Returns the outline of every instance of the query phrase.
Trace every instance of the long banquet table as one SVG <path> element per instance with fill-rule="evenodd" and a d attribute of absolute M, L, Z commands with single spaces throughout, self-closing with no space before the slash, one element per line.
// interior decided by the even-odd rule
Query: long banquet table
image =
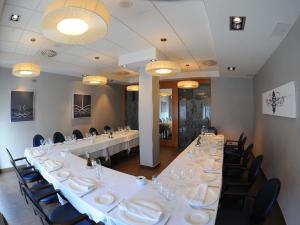
<path fill-rule="evenodd" d="M 140 199 L 147 200 L 157 203 L 163 209 L 163 217 L 158 224 L 179 224 L 186 224 L 184 218 L 186 214 L 196 212 L 202 210 L 208 213 L 210 218 L 208 225 L 214 225 L 218 207 L 218 203 L 222 182 L 222 174 L 223 152 L 224 137 L 220 135 L 218 136 L 210 136 L 209 139 L 217 139 L 222 142 L 222 146 L 217 147 L 217 151 L 212 154 L 210 144 L 200 146 L 196 146 L 197 140 L 194 140 L 156 179 L 166 187 L 170 188 L 175 195 L 171 198 L 166 198 L 151 181 L 147 181 L 146 186 L 140 186 L 136 184 L 136 177 L 134 176 L 103 167 L 103 174 L 101 180 L 97 179 L 95 171 L 86 167 L 86 160 L 70 153 L 66 159 L 62 159 L 60 155 L 56 153 L 60 150 L 47 151 L 47 158 L 52 160 L 63 161 L 65 169 L 70 171 L 72 175 L 86 177 L 94 180 L 97 184 L 97 188 L 91 192 L 81 197 L 74 193 L 68 186 L 68 180 L 61 182 L 58 180 L 56 175 L 57 171 L 52 172 L 48 172 L 39 161 L 37 157 L 32 157 L 31 153 L 32 149 L 25 149 L 25 155 L 28 159 L 41 173 L 44 178 L 49 182 L 53 184 L 56 189 L 60 189 L 75 208 L 82 213 L 86 213 L 90 218 L 96 222 L 103 221 L 107 224 L 114 225 L 130 224 L 121 219 L 120 218 L 117 205 L 125 199 L 130 200 Z M 195 209 L 191 208 L 183 196 L 191 187 L 195 187 L 201 183 L 208 183 L 202 178 L 207 174 L 214 178 L 208 185 L 208 189 L 213 189 L 214 193 L 218 193 L 216 201 L 212 204 L 202 209 Z M 110 205 L 105 207 L 97 204 L 94 198 L 104 193 L 109 193 L 114 195 L 116 200 Z M 206 162 L 213 159 L 220 164 L 219 170 L 210 171 L 204 170 Z M 179 178 L 176 174 L 180 174 Z"/>

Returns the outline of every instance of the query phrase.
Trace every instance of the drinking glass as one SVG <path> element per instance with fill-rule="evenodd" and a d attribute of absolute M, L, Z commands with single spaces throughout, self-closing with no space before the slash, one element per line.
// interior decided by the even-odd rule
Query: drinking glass
<path fill-rule="evenodd" d="M 157 183 L 157 176 L 155 173 L 152 177 L 152 185 L 155 190 Z"/>
<path fill-rule="evenodd" d="M 95 161 L 96 176 L 97 179 L 100 180 L 102 179 L 103 175 L 103 171 L 101 163 L 102 162 L 98 159 L 99 160 L 92 160 Z"/>

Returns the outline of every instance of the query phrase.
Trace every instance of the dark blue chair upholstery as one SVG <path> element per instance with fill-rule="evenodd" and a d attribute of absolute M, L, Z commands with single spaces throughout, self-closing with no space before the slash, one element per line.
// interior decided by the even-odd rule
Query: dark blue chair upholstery
<path fill-rule="evenodd" d="M 279 194 L 281 185 L 280 180 L 276 178 L 272 178 L 266 182 L 257 195 L 254 200 L 254 204 L 252 206 L 250 211 L 245 211 L 244 209 L 238 208 L 226 207 L 222 206 L 219 208 L 215 224 L 218 225 L 228 224 L 233 225 L 262 225 L 265 221 L 272 210 Z M 245 197 L 248 199 L 252 197 L 246 195 Z"/>
<path fill-rule="evenodd" d="M 42 135 L 38 134 L 34 136 L 33 139 L 33 147 L 37 147 L 40 146 L 42 141 L 44 141 L 44 139 Z"/>
<path fill-rule="evenodd" d="M 99 134 L 98 132 L 97 129 L 92 127 L 92 128 L 89 129 L 89 133 L 92 134 L 100 135 Z"/>
<path fill-rule="evenodd" d="M 86 214 L 82 214 L 75 209 L 68 201 L 62 193 L 58 190 L 48 193 L 43 196 L 41 196 L 38 198 L 33 198 L 28 188 L 24 187 L 23 190 L 26 196 L 30 201 L 33 205 L 34 211 L 40 218 L 43 224 L 48 224 L 52 225 L 56 224 L 56 225 L 60 224 L 77 225 L 92 225 L 97 224 L 92 221 L 89 218 Z M 49 215 L 47 214 L 46 213 L 40 203 L 42 199 L 47 198 L 50 196 L 56 196 L 58 195 L 66 202 L 68 202 L 66 204 L 57 206 L 54 210 L 49 213 Z M 100 222 L 99 225 L 104 225 L 104 224 Z"/>
<path fill-rule="evenodd" d="M 82 131 L 80 131 L 76 129 L 76 131 L 75 129 L 72 133 L 76 138 L 77 139 L 83 139 L 83 134 L 80 132 Z"/>
<path fill-rule="evenodd" d="M 33 198 L 37 199 L 36 200 L 45 195 L 48 193 L 55 191 L 54 187 L 46 181 L 41 181 L 43 182 L 39 182 L 33 185 L 29 188 L 32 194 Z M 46 197 L 40 200 L 42 202 L 46 204 L 55 203 L 53 202 L 58 202 L 58 200 L 57 196 L 53 195 L 48 196 L 50 197 Z"/>
<path fill-rule="evenodd" d="M 65 140 L 64 135 L 60 132 L 55 132 L 53 136 L 53 142 L 56 143 L 63 143 Z"/>
<path fill-rule="evenodd" d="M 111 131 L 111 127 L 107 125 L 104 126 L 104 131 L 107 132 Z"/>

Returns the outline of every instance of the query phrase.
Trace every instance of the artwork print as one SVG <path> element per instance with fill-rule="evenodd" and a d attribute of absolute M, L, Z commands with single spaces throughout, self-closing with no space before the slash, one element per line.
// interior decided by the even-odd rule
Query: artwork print
<path fill-rule="evenodd" d="M 286 84 L 274 89 L 267 92 L 263 93 L 262 98 L 263 103 L 262 101 L 263 114 L 267 114 L 277 116 L 287 117 L 292 118 L 296 118 L 296 101 L 295 84 L 294 82 L 290 82 Z"/>
<path fill-rule="evenodd" d="M 12 122 L 33 121 L 34 117 L 34 92 L 28 91 L 11 91 L 11 122 Z"/>
<path fill-rule="evenodd" d="M 88 95 L 74 94 L 73 99 L 73 118 L 91 117 L 91 95 Z"/>

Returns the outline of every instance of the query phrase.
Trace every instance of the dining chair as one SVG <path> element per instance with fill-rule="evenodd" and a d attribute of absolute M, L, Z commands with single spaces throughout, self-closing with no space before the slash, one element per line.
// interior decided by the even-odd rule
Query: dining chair
<path fill-rule="evenodd" d="M 76 138 L 77 139 L 83 139 L 83 135 L 81 131 L 77 129 L 75 129 L 75 131 L 74 129 L 72 133 Z"/>
<path fill-rule="evenodd" d="M 14 169 L 14 171 L 20 173 L 24 180 L 29 183 L 34 182 L 42 178 L 40 174 L 39 171 L 36 170 L 35 167 L 30 164 L 26 157 L 17 158 L 13 158 L 11 153 L 6 147 L 6 150 L 10 159 L 10 161 Z M 18 166 L 16 164 L 21 162 L 24 165 Z"/>
<path fill-rule="evenodd" d="M 23 187 L 25 187 L 30 190 L 31 193 L 37 198 L 40 196 L 44 195 L 49 192 L 54 191 L 54 188 L 52 184 L 50 184 L 45 180 L 41 176 L 40 178 L 35 180 L 35 181 L 29 182 L 25 179 L 24 178 L 18 169 L 14 163 L 13 166 L 18 180 L 22 196 L 24 194 L 23 189 Z M 59 199 L 55 196 L 50 196 L 47 198 L 42 199 L 42 202 L 46 204 L 48 204 L 59 201 L 57 200 Z M 26 203 L 28 204 L 28 202 L 26 196 L 24 196 L 25 198 Z M 32 183 L 34 182 L 34 184 L 33 184 L 29 187 L 28 183 Z"/>
<path fill-rule="evenodd" d="M 62 193 L 60 190 L 55 190 L 42 196 L 41 196 L 37 199 L 33 198 L 31 192 L 30 194 L 30 190 L 25 187 L 24 186 L 23 190 L 26 196 L 30 201 L 33 207 L 34 212 L 38 215 L 43 225 L 47 225 L 45 224 L 52 225 L 76 225 L 92 225 L 96 224 L 96 223 L 89 219 L 88 215 L 84 214 L 82 214 L 76 210 Z M 52 210 L 50 212 L 46 213 L 40 203 L 42 199 L 49 197 L 50 196 L 58 196 L 66 203 L 62 205 L 60 204 Z M 98 225 L 104 225 L 104 223 L 100 222 L 99 221 Z"/>
<path fill-rule="evenodd" d="M 89 133 L 92 134 L 94 134 L 99 135 L 99 134 L 96 128 L 93 127 L 89 129 Z"/>
<path fill-rule="evenodd" d="M 263 156 L 259 154 L 253 161 L 250 168 L 249 169 L 241 167 L 233 167 L 229 170 L 228 170 L 226 174 L 223 174 L 223 184 L 221 196 L 221 201 L 222 201 L 226 198 L 236 199 L 240 199 L 242 195 L 240 194 L 242 193 L 244 194 L 248 192 L 251 188 L 255 182 L 261 170 L 261 166 L 263 161 Z"/>
<path fill-rule="evenodd" d="M 56 143 L 63 143 L 65 140 L 64 135 L 60 132 L 55 132 L 53 136 L 53 142 Z"/>
<path fill-rule="evenodd" d="M 231 149 L 225 149 L 224 152 L 224 163 L 237 163 L 239 162 L 241 158 L 245 148 L 245 144 L 247 140 L 247 137 L 244 137 L 242 141 L 243 142 L 239 142 L 238 146 L 235 150 L 235 148 Z"/>
<path fill-rule="evenodd" d="M 224 160 L 224 167 L 226 170 L 226 166 L 238 166 L 247 167 L 249 161 L 251 156 L 251 154 L 253 150 L 254 145 L 253 144 L 249 144 L 247 148 L 243 151 L 241 157 L 239 153 L 230 153 L 226 156 L 230 155 L 230 160 Z"/>
<path fill-rule="evenodd" d="M 225 144 L 225 148 L 230 148 L 239 146 L 238 145 L 238 143 L 242 141 L 244 136 L 244 132 L 243 131 L 240 135 L 238 140 L 226 140 Z"/>
<path fill-rule="evenodd" d="M 42 135 L 38 134 L 36 134 L 33 138 L 33 147 L 37 147 L 41 145 L 42 141 L 44 141 L 44 137 Z"/>
<path fill-rule="evenodd" d="M 104 126 L 104 131 L 107 132 L 111 131 L 111 127 L 107 125 Z"/>
<path fill-rule="evenodd" d="M 267 181 L 263 186 L 255 197 L 247 194 L 245 194 L 245 198 L 249 200 L 251 199 L 255 201 L 252 205 L 251 210 L 248 211 L 244 208 L 220 207 L 218 211 L 216 221 L 216 225 L 228 224 L 235 225 L 260 225 L 264 224 L 264 223 L 271 212 L 275 204 L 279 194 L 281 186 L 280 180 L 276 178 L 272 178 Z"/>

